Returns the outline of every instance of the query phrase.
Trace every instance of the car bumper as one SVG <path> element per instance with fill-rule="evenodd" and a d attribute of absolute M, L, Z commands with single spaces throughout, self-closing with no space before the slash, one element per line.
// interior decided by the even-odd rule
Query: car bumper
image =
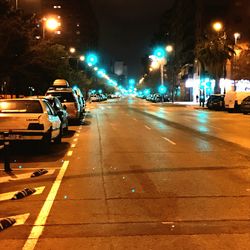
<path fill-rule="evenodd" d="M 45 132 L 0 132 L 0 141 L 39 141 L 43 139 L 46 134 Z"/>

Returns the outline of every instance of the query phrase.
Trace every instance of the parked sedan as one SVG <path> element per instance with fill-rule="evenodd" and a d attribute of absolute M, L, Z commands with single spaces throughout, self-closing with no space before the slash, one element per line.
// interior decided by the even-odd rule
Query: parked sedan
<path fill-rule="evenodd" d="M 240 108 L 243 113 L 243 114 L 247 114 L 250 113 L 250 96 L 246 97 L 242 102 Z"/>
<path fill-rule="evenodd" d="M 208 109 L 213 110 L 223 110 L 225 107 L 225 103 L 224 101 L 225 95 L 219 94 L 214 94 L 209 97 L 207 101 L 207 105 Z"/>
<path fill-rule="evenodd" d="M 59 117 L 46 99 L 36 99 L 24 98 L 22 99 L 6 99 L 0 100 L 0 141 L 41 141 L 45 145 L 49 144 L 53 140 L 57 143 L 61 142 L 62 135 L 61 126 L 61 122 Z"/>

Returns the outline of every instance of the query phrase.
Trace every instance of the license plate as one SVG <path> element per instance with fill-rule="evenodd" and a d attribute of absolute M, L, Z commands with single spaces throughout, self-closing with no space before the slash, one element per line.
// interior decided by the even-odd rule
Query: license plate
<path fill-rule="evenodd" d="M 22 139 L 22 136 L 20 135 L 11 134 L 7 136 L 4 136 L 2 133 L 0 136 L 0 139 L 5 140 L 17 140 Z"/>

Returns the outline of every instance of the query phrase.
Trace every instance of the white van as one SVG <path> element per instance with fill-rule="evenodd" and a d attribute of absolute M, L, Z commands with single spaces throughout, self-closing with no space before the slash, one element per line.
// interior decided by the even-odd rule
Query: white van
<path fill-rule="evenodd" d="M 244 92 L 228 91 L 225 96 L 225 108 L 230 112 L 232 112 L 240 109 L 240 106 L 243 100 L 248 96 L 250 96 L 250 92 Z"/>

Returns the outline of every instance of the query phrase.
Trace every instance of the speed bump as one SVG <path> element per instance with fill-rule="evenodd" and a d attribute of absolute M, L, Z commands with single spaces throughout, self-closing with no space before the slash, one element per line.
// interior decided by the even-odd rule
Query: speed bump
<path fill-rule="evenodd" d="M 36 192 L 36 189 L 28 188 L 23 189 L 25 190 L 20 191 L 15 194 L 14 195 L 11 200 L 16 200 L 21 199 L 27 196 L 31 195 Z"/>
<path fill-rule="evenodd" d="M 0 232 L 7 228 L 11 226 L 15 223 L 16 223 L 16 220 L 13 218 L 6 218 L 1 220 L 0 221 Z"/>
<path fill-rule="evenodd" d="M 33 177 L 37 177 L 45 174 L 48 173 L 48 170 L 44 169 L 40 169 L 36 171 L 30 176 Z"/>

